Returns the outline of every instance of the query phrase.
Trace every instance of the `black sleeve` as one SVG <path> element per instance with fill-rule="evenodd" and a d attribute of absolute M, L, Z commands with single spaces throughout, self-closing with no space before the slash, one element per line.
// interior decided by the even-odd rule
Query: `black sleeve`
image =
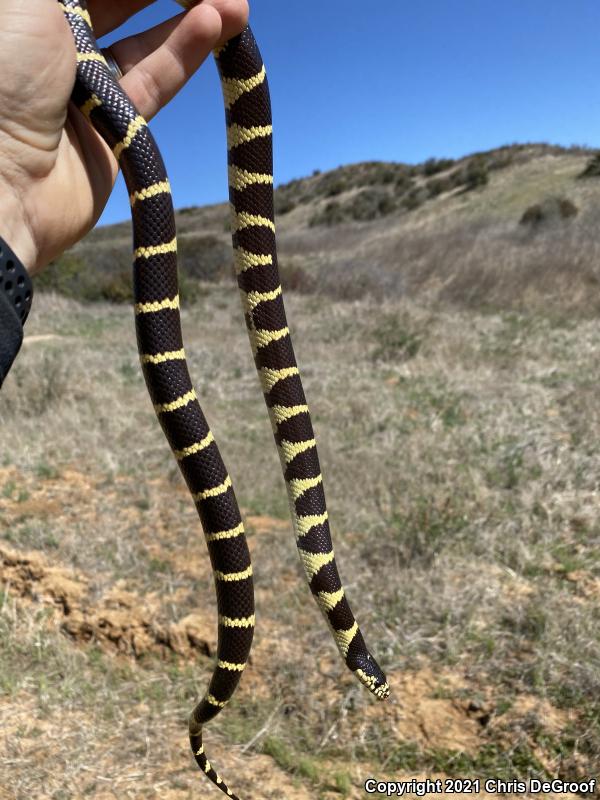
<path fill-rule="evenodd" d="M 33 293 L 33 287 L 27 271 L 7 244 L 0 237 L 0 388 L 21 346 L 23 338 L 23 326 L 30 310 Z"/>

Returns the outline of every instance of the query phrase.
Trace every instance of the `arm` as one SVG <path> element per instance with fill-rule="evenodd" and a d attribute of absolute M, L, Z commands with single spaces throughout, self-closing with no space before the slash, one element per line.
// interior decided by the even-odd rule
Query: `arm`
<path fill-rule="evenodd" d="M 0 74 L 4 75 L 0 87 L 0 235 L 30 275 L 34 275 L 67 248 L 83 237 L 97 222 L 113 188 L 119 170 L 115 157 L 69 99 L 75 78 L 75 50 L 72 36 L 57 0 L 37 0 L 35 14 L 23 0 L 0 0 Z M 247 0 L 204 0 L 189 11 L 147 31 L 113 44 L 112 50 L 125 74 L 121 83 L 145 119 L 151 119 L 180 90 L 214 48 L 244 29 L 248 13 Z M 153 0 L 89 0 L 88 5 L 97 36 L 108 34 Z M 22 330 L 15 329 L 14 312 L 4 297 L 0 302 L 0 382 L 21 344 Z"/>

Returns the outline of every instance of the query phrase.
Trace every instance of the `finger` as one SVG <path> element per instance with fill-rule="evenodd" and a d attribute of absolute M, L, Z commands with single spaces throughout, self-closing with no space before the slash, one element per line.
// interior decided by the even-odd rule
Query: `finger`
<path fill-rule="evenodd" d="M 185 20 L 186 15 L 182 13 L 169 19 L 154 27 L 113 43 L 110 47 L 112 54 L 116 59 L 121 70 L 125 74 L 129 73 L 160 48 L 165 45 L 177 47 L 179 35 L 174 36 L 176 29 L 182 24 L 189 26 L 190 22 Z M 199 12 L 194 11 L 196 18 Z"/>
<path fill-rule="evenodd" d="M 105 0 L 88 0 L 88 7 L 94 26 L 95 36 L 100 37 L 110 32 L 118 27 L 131 17 L 144 8 L 153 4 L 155 0 Z"/>
<path fill-rule="evenodd" d="M 175 29 L 183 20 L 185 14 L 180 14 L 153 28 L 122 40 L 112 45 L 111 50 L 123 73 L 131 71 L 134 67 L 164 44 Z M 232 38 L 243 30 L 247 24 L 249 10 L 247 0 L 206 0 L 204 6 L 210 6 L 218 12 L 221 19 L 221 36 L 215 44 L 217 46 Z M 197 25 L 197 8 L 188 13 L 196 15 L 194 21 Z"/>
<path fill-rule="evenodd" d="M 88 7 L 93 20 L 96 37 L 101 37 L 120 26 L 128 19 L 144 8 L 152 4 L 155 0 L 112 0 L 89 0 Z M 211 5 L 220 13 L 223 21 L 223 42 L 241 32 L 247 23 L 248 15 L 248 0 L 205 0 L 206 4 Z"/>
<path fill-rule="evenodd" d="M 211 5 L 219 13 L 222 23 L 222 34 L 216 46 L 220 46 L 230 39 L 242 32 L 248 23 L 249 9 L 248 0 L 204 0 L 204 4 Z"/>
<path fill-rule="evenodd" d="M 145 118 L 149 120 L 170 100 L 197 70 L 220 40 L 222 33 L 221 17 L 211 4 L 202 4 L 188 12 L 143 33 L 112 45 L 111 50 L 125 75 L 121 80 L 122 87 Z"/>

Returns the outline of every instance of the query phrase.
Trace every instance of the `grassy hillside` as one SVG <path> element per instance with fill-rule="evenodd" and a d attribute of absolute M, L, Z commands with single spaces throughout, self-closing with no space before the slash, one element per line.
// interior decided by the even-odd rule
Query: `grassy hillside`
<path fill-rule="evenodd" d="M 594 315 L 599 307 L 593 290 L 600 280 L 597 232 L 600 220 L 600 176 L 581 177 L 594 152 L 576 146 L 569 149 L 541 144 L 507 146 L 454 161 L 431 159 L 423 164 L 371 163 L 352 165 L 280 186 L 276 193 L 279 250 L 285 288 L 343 299 L 394 297 L 420 298 L 430 303 L 482 309 L 543 309 L 551 313 Z M 38 284 L 80 299 L 128 300 L 131 296 L 130 223 L 95 230 L 40 277 Z M 193 302 L 201 290 L 197 280 L 213 282 L 232 279 L 227 205 L 182 209 L 178 215 L 182 295 Z"/>
<path fill-rule="evenodd" d="M 417 167 L 365 163 L 293 183 L 279 190 L 281 241 L 286 284 L 290 326 L 314 419 L 341 575 L 369 644 L 389 674 L 393 697 L 378 705 L 343 667 L 304 581 L 293 538 L 280 468 L 231 276 L 223 205 L 179 212 L 183 241 L 205 239 L 205 261 L 190 243 L 183 326 L 191 374 L 235 486 L 248 531 L 256 584 L 257 628 L 252 659 L 233 702 L 206 730 L 206 751 L 243 800 L 361 800 L 367 777 L 392 780 L 429 777 L 584 780 L 600 774 L 600 528 L 598 524 L 600 329 L 593 315 L 598 178 L 578 179 L 592 153 L 533 145 Z M 131 309 L 126 303 L 88 302 L 48 290 L 37 295 L 22 351 L 2 390 L 0 473 L 0 800 L 115 800 L 189 800 L 222 796 L 199 775 L 187 747 L 187 715 L 206 687 L 215 653 L 216 617 L 213 582 L 197 515 L 150 405 L 138 363 Z M 96 230 L 53 271 L 64 292 L 96 299 L 105 292 L 93 267 L 128 251 L 128 227 Z M 408 209 L 402 199 L 437 179 L 458 182 Z M 373 190 L 389 196 L 370 220 L 349 219 L 367 203 L 361 193 Z M 119 299 L 129 291 L 115 270 Z M 471 174 L 473 189 L 451 176 Z M 414 184 L 400 193 L 404 173 Z"/>

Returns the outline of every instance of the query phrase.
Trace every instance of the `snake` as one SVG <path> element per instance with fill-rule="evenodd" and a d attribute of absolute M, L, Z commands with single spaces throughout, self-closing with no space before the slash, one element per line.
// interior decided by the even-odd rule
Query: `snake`
<path fill-rule="evenodd" d="M 131 207 L 133 235 L 133 285 L 135 328 L 140 363 L 154 410 L 197 509 L 209 554 L 216 590 L 218 629 L 216 660 L 207 690 L 189 717 L 189 740 L 198 767 L 225 795 L 238 799 L 207 758 L 203 742 L 203 727 L 229 703 L 248 661 L 255 625 L 255 610 L 251 560 L 242 519 L 232 483 L 190 377 L 183 344 L 180 315 L 175 215 L 170 184 L 160 151 L 147 124 L 123 89 L 96 41 L 86 0 L 58 0 L 75 40 L 77 64 L 71 100 L 111 149 L 125 179 Z M 265 67 L 250 26 L 214 51 L 225 104 L 233 259 L 248 334 L 281 463 L 297 547 L 309 587 L 330 628 L 343 660 L 356 677 L 380 700 L 390 695 L 388 681 L 365 643 L 345 593 L 336 564 L 315 437 L 286 318 L 277 261 L 275 230 L 271 101 Z M 186 10 L 197 3 L 177 0 Z"/>

